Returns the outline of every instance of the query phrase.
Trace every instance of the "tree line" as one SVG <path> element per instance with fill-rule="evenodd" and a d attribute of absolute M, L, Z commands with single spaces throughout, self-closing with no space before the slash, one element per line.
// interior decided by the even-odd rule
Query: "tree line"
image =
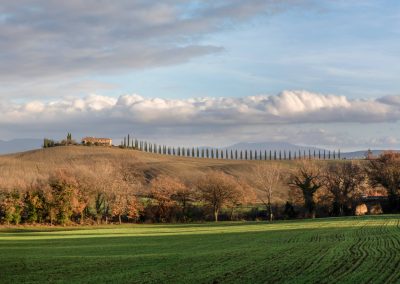
<path fill-rule="evenodd" d="M 388 198 L 383 205 L 384 212 L 399 212 L 400 174 L 400 153 L 384 153 L 377 159 L 359 162 L 351 161 L 323 162 L 308 160 L 300 161 L 292 169 L 282 168 L 281 163 L 257 163 L 247 177 L 238 177 L 223 171 L 214 170 L 197 177 L 181 178 L 162 174 L 149 178 L 142 172 L 136 169 L 134 164 L 105 166 L 103 170 L 92 173 L 73 172 L 63 169 L 55 171 L 50 177 L 41 179 L 25 188 L 0 190 L 0 222 L 4 224 L 36 223 L 65 225 L 70 223 L 89 224 L 135 222 L 183 222 L 213 220 L 242 220 L 294 218 L 314 218 L 320 216 L 336 216 L 355 215 L 356 209 L 363 201 L 363 197 L 379 191 Z M 284 188 L 288 189 L 287 201 L 279 204 L 275 198 L 278 192 Z"/>
<path fill-rule="evenodd" d="M 224 149 L 205 147 L 173 147 L 139 140 L 128 135 L 121 140 L 119 148 L 134 149 L 150 153 L 165 155 L 184 157 L 215 159 L 244 160 L 300 160 L 304 159 L 325 160 L 341 160 L 341 154 L 340 150 L 336 151 L 315 149 L 301 150 L 250 150 L 228 149 Z M 43 144 L 43 148 L 72 145 L 79 145 L 76 141 L 72 139 L 72 134 L 68 132 L 67 138 L 60 141 L 56 141 L 52 139 L 44 138 Z"/>
<path fill-rule="evenodd" d="M 228 149 L 222 149 L 206 147 L 174 147 L 153 143 L 132 138 L 128 135 L 121 141 L 120 148 L 134 149 L 146 152 L 164 155 L 198 158 L 219 159 L 242 160 L 297 160 L 301 159 L 328 160 L 341 160 L 341 154 L 340 150 L 336 151 L 324 150 L 316 149 L 300 150 L 250 150 Z"/>

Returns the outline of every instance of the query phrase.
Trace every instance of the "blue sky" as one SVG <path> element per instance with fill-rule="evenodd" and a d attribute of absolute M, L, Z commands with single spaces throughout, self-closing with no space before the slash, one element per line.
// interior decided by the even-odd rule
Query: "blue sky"
<path fill-rule="evenodd" d="M 158 96 L 168 98 L 184 98 L 196 96 L 245 96 L 264 93 L 275 94 L 285 89 L 305 89 L 316 92 L 343 95 L 353 98 L 372 98 L 384 95 L 397 95 L 400 84 L 397 76 L 400 70 L 399 58 L 400 42 L 400 1 L 326 1 L 311 8 L 297 7 L 272 16 L 261 16 L 233 28 L 207 35 L 202 42 L 224 47 L 220 53 L 194 59 L 188 63 L 167 67 L 129 72 L 112 76 L 102 76 L 95 78 L 119 85 L 120 89 L 109 94 L 119 95 L 121 90 L 128 94 L 133 90 L 145 96 Z"/>
<path fill-rule="evenodd" d="M 342 149 L 387 148 L 399 148 L 400 90 L 400 2 L 392 0 L 340 1 L 317 0 L 191 1 L 123 1 L 98 4 L 95 0 L 76 0 L 63 3 L 44 0 L 32 0 L 4 4 L 0 9 L 0 111 L 0 139 L 49 136 L 58 137 L 71 130 L 78 136 L 92 135 L 111 136 L 118 139 L 130 131 L 142 138 L 173 144 L 200 145 L 210 144 L 225 145 L 241 142 L 280 141 Z"/>

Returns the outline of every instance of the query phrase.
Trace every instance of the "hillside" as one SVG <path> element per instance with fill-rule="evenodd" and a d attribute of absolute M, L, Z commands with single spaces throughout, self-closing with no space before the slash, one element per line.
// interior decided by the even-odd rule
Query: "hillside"
<path fill-rule="evenodd" d="M 161 174 L 178 177 L 185 181 L 192 182 L 208 171 L 213 170 L 220 170 L 233 175 L 239 178 L 248 179 L 254 166 L 258 163 L 278 163 L 284 168 L 289 168 L 296 164 L 291 161 L 246 161 L 203 159 L 160 155 L 128 149 L 97 147 L 72 146 L 41 149 L 8 155 L 0 156 L 0 188 L 10 189 L 21 188 L 27 188 L 31 184 L 38 180 L 47 178 L 58 169 L 65 169 L 79 175 L 89 175 L 97 177 L 103 177 L 109 174 L 108 169 L 121 167 L 136 172 L 143 177 L 144 182 L 148 182 L 154 177 Z M 282 186 L 276 196 L 276 200 L 285 201 L 287 196 L 287 186 Z"/>

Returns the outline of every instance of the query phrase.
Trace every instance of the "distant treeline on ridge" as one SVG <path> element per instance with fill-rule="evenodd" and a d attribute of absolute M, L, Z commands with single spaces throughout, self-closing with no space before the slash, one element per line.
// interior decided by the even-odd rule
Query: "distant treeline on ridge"
<path fill-rule="evenodd" d="M 129 134 L 121 141 L 120 148 L 129 148 L 136 149 L 141 151 L 165 155 L 199 158 L 224 159 L 239 160 L 290 160 L 307 159 L 332 160 L 341 159 L 341 154 L 340 150 L 336 151 L 324 150 L 315 150 L 308 149 L 308 151 L 304 150 L 249 150 L 227 149 L 222 149 L 207 147 L 172 147 L 139 140 L 135 138 L 131 138 Z"/>

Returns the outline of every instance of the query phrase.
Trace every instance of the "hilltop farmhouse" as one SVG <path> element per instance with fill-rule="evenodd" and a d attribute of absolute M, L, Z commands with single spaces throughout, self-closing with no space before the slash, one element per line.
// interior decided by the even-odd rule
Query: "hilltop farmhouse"
<path fill-rule="evenodd" d="M 107 146 L 112 146 L 112 139 L 108 138 L 103 138 L 89 137 L 86 137 L 82 138 L 82 144 L 89 145 Z"/>

